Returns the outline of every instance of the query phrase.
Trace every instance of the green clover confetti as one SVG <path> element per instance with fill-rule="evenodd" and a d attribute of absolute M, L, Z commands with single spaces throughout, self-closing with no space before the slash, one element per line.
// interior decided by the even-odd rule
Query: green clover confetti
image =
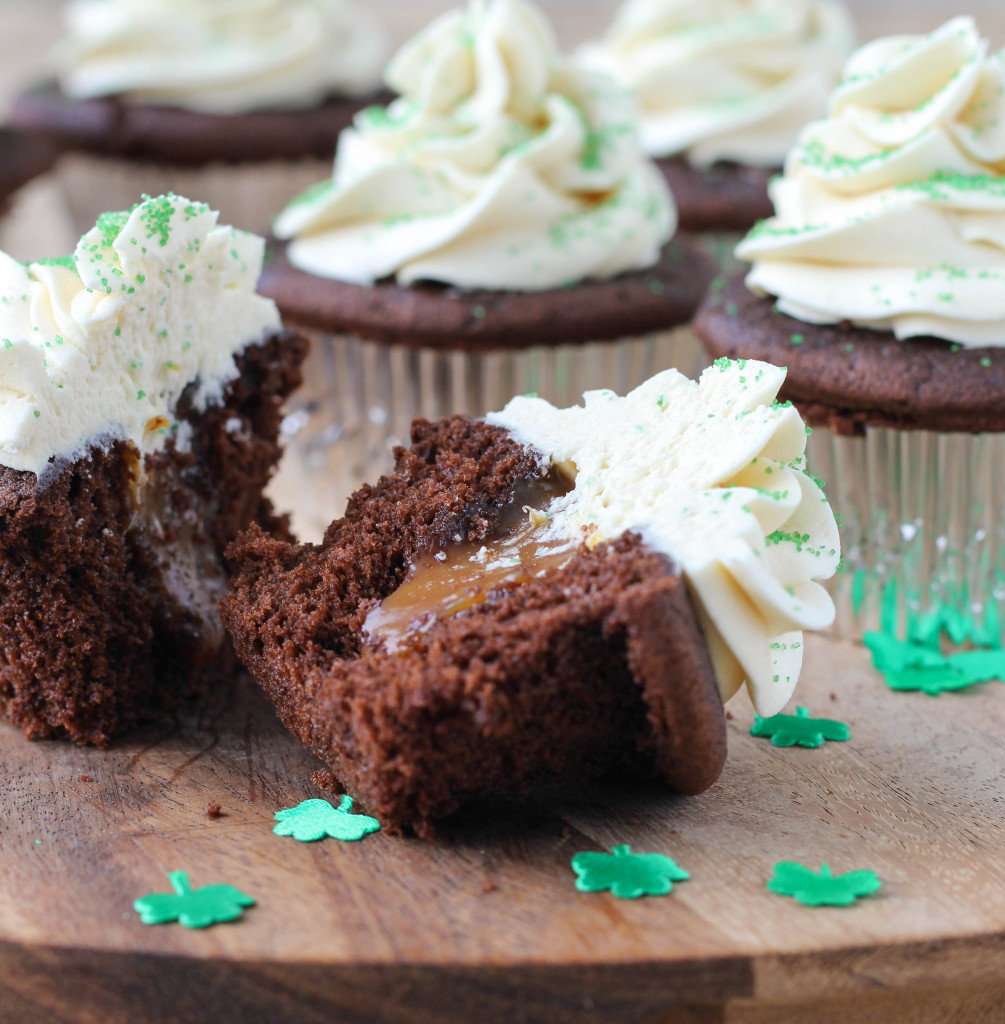
<path fill-rule="evenodd" d="M 187 928 L 205 928 L 217 923 L 230 922 L 242 916 L 244 908 L 255 905 L 255 900 L 231 885 L 210 885 L 195 890 L 191 888 L 186 871 L 179 871 L 167 874 L 175 893 L 152 893 L 137 899 L 133 905 L 144 924 L 159 924 L 177 921 Z"/>
<path fill-rule="evenodd" d="M 646 895 L 666 895 L 672 891 L 674 881 L 685 881 L 691 876 L 669 858 L 657 853 L 633 854 L 628 845 L 614 846 L 611 854 L 600 852 L 582 852 L 573 857 L 571 865 L 577 875 L 576 886 L 580 891 L 595 892 L 609 889 L 618 898 L 631 899 Z"/>
<path fill-rule="evenodd" d="M 774 875 L 766 885 L 770 892 L 785 896 L 790 896 L 806 906 L 849 906 L 857 899 L 875 892 L 881 888 L 882 883 L 874 872 L 867 870 L 854 871 L 835 876 L 827 864 L 822 864 L 819 873 L 794 862 L 779 862 L 774 869 Z"/>
<path fill-rule="evenodd" d="M 999 648 L 976 649 L 944 655 L 938 648 L 907 640 L 901 640 L 882 632 L 869 632 L 864 635 L 864 642 L 872 654 L 874 665 L 883 675 L 888 686 L 895 691 L 920 691 L 930 696 L 937 696 L 941 693 L 962 690 L 978 683 L 1005 678 L 1005 651 Z"/>
<path fill-rule="evenodd" d="M 342 841 L 351 842 L 360 840 L 368 834 L 380 830 L 380 824 L 375 818 L 351 813 L 353 799 L 345 795 L 337 808 L 324 799 L 308 799 L 293 808 L 278 811 L 275 815 L 278 823 L 273 830 L 276 835 L 291 836 L 299 842 L 311 842 L 319 840 L 327 836 Z"/>
<path fill-rule="evenodd" d="M 823 745 L 825 741 L 847 741 L 850 737 L 850 729 L 846 724 L 836 720 L 810 717 L 808 709 L 797 706 L 795 715 L 781 714 L 766 718 L 755 715 L 755 721 L 750 730 L 752 736 L 770 738 L 772 745 L 780 747 L 798 746 L 808 748 L 817 748 Z"/>

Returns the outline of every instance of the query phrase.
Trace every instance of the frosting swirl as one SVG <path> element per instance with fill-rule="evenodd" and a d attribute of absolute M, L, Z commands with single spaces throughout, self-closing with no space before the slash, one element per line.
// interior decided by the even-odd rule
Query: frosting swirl
<path fill-rule="evenodd" d="M 793 405 L 775 401 L 786 372 L 765 362 L 720 360 L 695 383 L 674 370 L 661 372 L 622 398 L 609 391 L 587 392 L 583 405 L 559 410 L 541 399 L 520 397 L 489 418 L 575 477 L 575 489 L 549 506 L 552 532 L 574 538 L 592 530 L 591 540 L 613 540 L 628 530 L 639 531 L 650 546 L 671 556 L 682 571 L 696 604 L 724 699 L 731 697 L 745 680 L 759 714 L 773 715 L 785 705 L 798 681 L 803 651 L 801 630 L 827 627 L 834 618 L 833 602 L 817 580 L 833 576 L 840 558 L 837 525 L 822 490 L 805 471 L 806 429 Z"/>
<path fill-rule="evenodd" d="M 386 54 L 384 35 L 368 11 L 345 0 L 75 0 L 66 11 L 68 37 L 57 53 L 62 91 L 76 99 L 120 95 L 134 101 L 170 105 L 216 114 L 237 114 L 260 108 L 313 106 L 333 94 L 362 95 L 377 88 Z"/>
<path fill-rule="evenodd" d="M 181 394 L 188 389 L 197 409 L 220 398 L 224 385 L 238 374 L 233 355 L 280 325 L 276 305 L 254 293 L 264 254 L 263 239 L 217 224 L 217 214 L 202 205 L 174 195 L 145 200 L 131 211 L 103 214 L 95 228 L 82 237 L 73 256 L 24 265 L 0 252 L 0 465 L 35 473 L 42 484 L 51 458 L 74 458 L 91 445 L 126 439 L 142 453 L 158 450 L 173 436 L 182 448 L 188 439 L 172 417 Z"/>
<path fill-rule="evenodd" d="M 842 5 L 836 0 L 707 0 L 699 5 L 691 0 L 628 0 L 603 42 L 583 48 L 584 61 L 608 68 L 637 94 L 645 149 L 660 158 L 683 154 L 697 167 L 728 160 L 763 167 L 779 166 L 805 124 L 825 113 L 827 99 L 852 48 L 853 29 Z"/>
<path fill-rule="evenodd" d="M 777 215 L 755 228 L 737 249 L 737 256 L 754 264 L 746 282 L 754 291 L 777 296 L 779 310 L 813 324 L 847 320 L 864 327 L 893 331 L 897 337 L 932 336 L 971 346 L 1005 346 L 1005 50 L 990 55 L 971 18 L 955 18 L 927 37 L 886 37 L 857 51 L 831 101 L 829 118 L 809 126 L 770 190 Z"/>
<path fill-rule="evenodd" d="M 473 0 L 466 9 L 445 14 L 406 45 L 392 61 L 385 79 L 401 96 L 387 108 L 369 108 L 340 138 L 333 177 L 293 202 L 274 223 L 277 237 L 293 240 L 287 253 L 292 264 L 316 275 L 365 285 L 393 275 L 404 285 L 426 279 L 460 286 L 529 291 L 553 288 L 587 278 L 604 278 L 655 264 L 677 221 L 672 199 L 658 171 L 641 153 L 632 99 L 608 77 L 578 68 L 560 58 L 549 23 L 524 0 Z"/>

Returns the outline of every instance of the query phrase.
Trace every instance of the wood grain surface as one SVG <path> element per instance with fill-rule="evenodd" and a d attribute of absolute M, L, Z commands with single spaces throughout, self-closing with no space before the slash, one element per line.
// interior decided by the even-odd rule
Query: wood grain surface
<path fill-rule="evenodd" d="M 856 647 L 818 638 L 810 644 L 800 703 L 850 724 L 853 739 L 816 750 L 782 749 L 748 735 L 752 713 L 743 696 L 731 705 L 729 764 L 712 791 L 691 799 L 628 783 L 549 789 L 525 801 L 491 801 L 473 806 L 444 828 L 436 844 L 377 833 L 356 844 L 301 844 L 272 835 L 273 813 L 319 793 L 309 779 L 318 763 L 281 730 L 261 696 L 246 682 L 103 753 L 51 742 L 30 744 L 7 725 L 0 734 L 0 1022 L 180 1021 L 189 1024 L 250 1021 L 437 1022 L 493 1024 L 587 1022 L 766 1021 L 952 1021 L 1005 1019 L 1005 788 L 1000 750 L 1005 727 L 1005 688 L 996 683 L 940 698 L 890 693 Z M 569 861 L 575 853 L 619 844 L 667 854 L 692 873 L 669 897 L 628 901 L 576 891 Z M 258 899 L 241 922 L 198 932 L 175 925 L 143 926 L 130 906 L 138 895 L 168 889 L 166 872 L 186 869 L 193 884 L 230 883 Z M 787 859 L 846 870 L 873 868 L 885 882 L 882 892 L 848 909 L 811 909 L 765 891 L 774 863 Z M 211 821 L 203 812 L 211 799 L 221 803 L 225 816 Z"/>

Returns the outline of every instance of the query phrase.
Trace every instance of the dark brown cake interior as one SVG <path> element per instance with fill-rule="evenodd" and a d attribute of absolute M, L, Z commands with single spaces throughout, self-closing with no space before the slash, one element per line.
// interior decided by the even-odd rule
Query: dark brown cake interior
<path fill-rule="evenodd" d="M 141 473 L 134 451 L 119 443 L 61 467 L 39 488 L 34 474 L 0 468 L 0 708 L 32 738 L 56 736 L 102 745 L 113 735 L 177 702 L 201 682 L 232 665 L 232 653 L 214 607 L 228 576 L 223 554 L 229 542 L 253 521 L 286 536 L 286 522 L 276 518 L 262 492 L 279 458 L 278 436 L 282 401 L 298 384 L 308 342 L 301 336 L 284 330 L 236 356 L 240 375 L 227 386 L 222 404 L 199 413 L 180 402 L 177 417 L 193 424 L 192 450 L 182 454 L 171 445 L 147 459 Z"/>
<path fill-rule="evenodd" d="M 438 620 L 417 645 L 393 654 L 365 645 L 360 629 L 370 609 L 400 584 L 416 554 L 458 542 L 488 538 L 520 483 L 546 473 L 533 452 L 515 443 L 504 430 L 458 417 L 437 423 L 415 421 L 412 449 L 398 451 L 397 472 L 355 494 L 343 519 L 333 523 L 320 547 L 285 544 L 252 529 L 230 551 L 243 568 L 221 610 L 240 657 L 269 695 L 286 724 L 386 826 L 424 831 L 467 799 L 498 791 L 519 792 L 546 779 L 591 777 L 624 766 L 662 774 L 684 792 L 697 792 L 715 781 L 725 757 L 724 716 L 715 680 L 685 587 L 667 559 L 650 551 L 633 535 L 591 550 L 582 544 L 567 564 L 517 587 L 501 588 L 476 607 Z"/>
<path fill-rule="evenodd" d="M 816 325 L 797 320 L 774 309 L 774 299 L 753 294 L 740 276 L 731 280 L 723 291 L 709 297 L 695 321 L 695 329 L 711 357 L 759 359 L 789 368 L 780 397 L 792 401 L 811 425 L 827 426 L 839 434 L 859 434 L 868 426 L 976 433 L 1005 430 L 1005 347 L 977 348 L 956 346 L 942 339 L 920 337 L 900 341 L 890 332 L 861 328 L 850 324 Z"/>

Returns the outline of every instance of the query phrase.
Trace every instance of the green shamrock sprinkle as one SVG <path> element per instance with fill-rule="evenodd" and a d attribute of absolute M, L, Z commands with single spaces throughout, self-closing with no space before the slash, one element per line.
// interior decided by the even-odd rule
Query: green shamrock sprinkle
<path fill-rule="evenodd" d="M 177 921 L 187 928 L 205 928 L 217 923 L 230 922 L 242 916 L 244 908 L 255 905 L 255 900 L 231 885 L 210 885 L 194 890 L 190 886 L 186 871 L 170 872 L 168 876 L 175 893 L 151 893 L 136 900 L 133 905 L 144 924 L 159 924 Z"/>
<path fill-rule="evenodd" d="M 583 852 L 573 857 L 571 865 L 577 875 L 576 888 L 584 892 L 596 892 L 609 889 L 617 898 L 632 899 L 647 895 L 666 895 L 672 891 L 674 881 L 685 881 L 691 876 L 669 858 L 657 853 L 633 854 L 628 845 L 614 846 L 611 854 L 600 852 Z"/>
<path fill-rule="evenodd" d="M 883 674 L 888 687 L 896 691 L 920 691 L 930 696 L 937 696 L 945 692 L 961 690 L 978 683 L 1005 678 L 1005 650 L 998 648 L 974 649 L 945 655 L 940 649 L 910 640 L 902 640 L 883 632 L 870 632 L 865 634 L 863 641 L 872 654 L 874 666 Z"/>
<path fill-rule="evenodd" d="M 808 748 L 817 748 L 823 745 L 825 741 L 847 741 L 850 737 L 850 728 L 840 721 L 821 718 L 811 718 L 807 708 L 797 706 L 795 715 L 781 714 L 766 718 L 755 715 L 755 721 L 750 731 L 752 736 L 770 738 L 772 745 L 780 747 L 798 746 Z"/>
<path fill-rule="evenodd" d="M 278 811 L 274 814 L 278 823 L 273 830 L 275 835 L 290 836 L 300 842 L 311 842 L 319 840 L 327 836 L 341 841 L 352 842 L 360 840 L 368 834 L 380 830 L 380 824 L 375 818 L 351 813 L 353 799 L 344 795 L 337 809 L 324 799 L 308 799 L 293 808 Z"/>
<path fill-rule="evenodd" d="M 788 896 L 807 906 L 848 906 L 861 897 L 874 893 L 881 888 L 882 883 L 874 872 L 867 870 L 855 871 L 835 876 L 827 864 L 822 864 L 818 874 L 798 863 L 785 861 L 775 865 L 774 875 L 767 884 L 768 890 L 779 895 Z"/>

